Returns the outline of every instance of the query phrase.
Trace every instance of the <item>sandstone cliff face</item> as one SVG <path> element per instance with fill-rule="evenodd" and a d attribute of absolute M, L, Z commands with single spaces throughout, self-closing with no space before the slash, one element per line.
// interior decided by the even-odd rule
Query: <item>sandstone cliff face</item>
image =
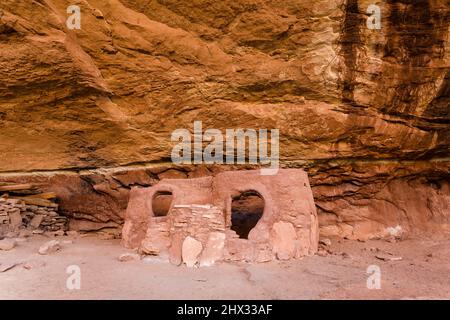
<path fill-rule="evenodd" d="M 203 121 L 204 128 L 280 128 L 280 160 L 284 167 L 301 167 L 309 171 L 323 233 L 359 238 L 386 234 L 386 228 L 401 225 L 407 232 L 443 230 L 450 233 L 449 149 L 450 145 L 449 92 L 450 88 L 449 7 L 446 0 L 391 0 L 382 2 L 382 30 L 371 30 L 366 27 L 366 9 L 374 1 L 366 0 L 271 1 L 267 0 L 180 1 L 170 0 L 1 0 L 0 7 L 0 168 L 3 181 L 38 181 L 48 183 L 48 188 L 59 192 L 64 213 L 74 218 L 73 227 L 89 228 L 114 227 L 121 224 L 130 185 L 154 185 L 164 174 L 171 176 L 208 175 L 225 168 L 181 168 L 170 165 L 170 133 L 177 128 L 191 128 L 195 120 Z M 81 7 L 81 30 L 66 29 L 67 7 L 72 4 Z"/>

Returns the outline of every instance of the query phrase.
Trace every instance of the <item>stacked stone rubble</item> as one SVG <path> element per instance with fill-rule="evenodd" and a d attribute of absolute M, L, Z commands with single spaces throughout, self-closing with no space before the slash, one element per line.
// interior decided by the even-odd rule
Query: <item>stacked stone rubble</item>
<path fill-rule="evenodd" d="M 171 262 L 178 265 L 184 263 L 188 266 L 200 265 L 201 266 L 209 266 L 222 259 L 223 255 L 225 236 L 225 221 L 222 209 L 211 205 L 200 205 L 193 204 L 189 205 L 175 205 L 169 217 L 169 227 L 170 225 L 169 235 L 171 240 L 170 251 L 170 258 Z"/>
<path fill-rule="evenodd" d="M 67 218 L 58 214 L 58 204 L 49 202 L 47 205 L 30 205 L 19 199 L 9 198 L 0 198 L 0 224 L 7 225 L 10 230 L 17 230 L 21 228 L 25 228 L 33 230 L 37 229 L 45 231 L 53 231 L 66 230 L 67 222 Z"/>
<path fill-rule="evenodd" d="M 139 251 L 141 254 L 152 255 L 158 255 L 162 252 L 167 251 L 170 244 L 169 231 L 167 217 L 153 217 L 150 222 L 147 231 L 145 239 L 141 243 L 139 247 Z"/>
<path fill-rule="evenodd" d="M 225 221 L 223 212 L 220 208 L 210 205 L 197 205 L 194 204 L 190 205 L 175 205 L 172 213 L 169 217 L 171 220 L 170 227 L 170 236 L 180 233 L 186 236 L 191 236 L 204 243 L 206 243 L 207 237 L 209 232 L 214 231 L 224 232 L 225 228 Z"/>

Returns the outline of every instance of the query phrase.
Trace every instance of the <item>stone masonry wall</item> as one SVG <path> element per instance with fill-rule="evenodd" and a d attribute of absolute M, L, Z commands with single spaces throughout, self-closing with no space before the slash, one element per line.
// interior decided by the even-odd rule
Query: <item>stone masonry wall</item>
<path fill-rule="evenodd" d="M 23 228 L 33 230 L 37 233 L 47 231 L 58 231 L 60 230 L 65 231 L 67 226 L 67 218 L 58 214 L 58 204 L 54 203 L 50 204 L 47 206 L 41 206 L 25 204 L 25 202 L 18 199 L 0 197 L 0 225 L 2 225 L 2 230 L 7 231 L 17 231 Z"/>

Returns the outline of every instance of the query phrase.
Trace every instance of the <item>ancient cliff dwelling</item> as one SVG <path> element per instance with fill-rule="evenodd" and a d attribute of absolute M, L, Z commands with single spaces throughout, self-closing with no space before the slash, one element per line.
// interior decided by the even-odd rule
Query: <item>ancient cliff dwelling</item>
<path fill-rule="evenodd" d="M 132 188 L 130 195 L 130 201 L 127 208 L 122 236 L 124 245 L 150 255 L 168 254 L 171 263 L 178 265 L 184 262 L 189 266 L 209 266 L 220 260 L 258 262 L 266 262 L 276 259 L 285 260 L 299 258 L 316 253 L 319 239 L 317 214 L 307 175 L 304 171 L 297 169 L 283 169 L 273 176 L 261 176 L 259 170 L 221 172 L 213 177 L 185 179 L 164 179 L 150 188 Z"/>
<path fill-rule="evenodd" d="M 0 299 L 328 299 L 450 299 L 450 6 L 447 0 L 284 0 L 79 0 L 0 0 Z"/>

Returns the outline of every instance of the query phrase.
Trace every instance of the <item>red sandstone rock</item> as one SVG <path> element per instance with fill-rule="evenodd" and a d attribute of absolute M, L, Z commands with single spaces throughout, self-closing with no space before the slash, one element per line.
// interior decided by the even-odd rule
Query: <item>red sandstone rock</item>
<path fill-rule="evenodd" d="M 173 236 L 171 240 L 171 245 L 169 248 L 169 259 L 170 263 L 171 263 L 178 266 L 183 262 L 182 257 L 182 247 L 184 238 L 183 238 L 182 234 L 178 233 Z"/>
<path fill-rule="evenodd" d="M 60 242 L 56 240 L 53 240 L 49 241 L 44 244 L 39 248 L 38 253 L 42 255 L 46 255 L 54 253 L 60 250 L 61 249 Z"/>
<path fill-rule="evenodd" d="M 7 238 L 0 240 L 0 250 L 8 251 L 13 249 L 16 245 L 16 240 Z"/>
<path fill-rule="evenodd" d="M 114 179 L 119 181 L 121 185 L 125 187 L 129 187 L 134 185 L 145 186 L 150 186 L 156 183 L 158 181 L 155 179 L 151 178 L 148 173 L 142 170 L 132 170 L 130 171 L 126 171 L 118 172 L 113 175 Z"/>
<path fill-rule="evenodd" d="M 146 255 L 157 255 L 160 253 L 160 249 L 154 245 L 155 244 L 151 241 L 152 240 L 147 238 L 143 240 L 139 248 L 139 252 Z"/>
<path fill-rule="evenodd" d="M 125 215 L 125 223 L 122 230 L 122 242 L 126 247 L 131 248 L 137 248 L 141 242 L 144 237 L 147 230 L 148 225 L 148 221 L 150 213 L 150 207 L 147 199 L 148 194 L 147 190 L 139 188 L 133 188 L 130 193 L 130 198 L 126 214 Z"/>
<path fill-rule="evenodd" d="M 170 153 L 170 132 L 199 118 L 212 128 L 267 127 L 280 127 L 287 137 L 282 142 L 283 158 L 289 161 L 353 158 L 389 159 L 415 159 L 421 155 L 445 157 L 448 153 L 448 71 L 447 4 L 445 0 L 413 1 L 407 6 L 392 2 L 383 5 L 383 32 L 375 32 L 366 28 L 368 2 L 336 0 L 273 2 L 256 2 L 224 0 L 214 4 L 168 1 L 148 5 L 143 0 L 97 1 L 79 3 L 83 21 L 81 30 L 68 30 L 65 26 L 67 3 L 61 0 L 53 0 L 51 5 L 46 3 L 31 10 L 11 2 L 3 2 L 0 28 L 4 39 L 0 54 L 4 82 L 0 94 L 5 100 L 2 111 L 9 124 L 2 129 L 1 171 L 42 170 L 111 166 L 129 163 L 164 161 Z M 42 84 L 54 83 L 43 92 Z M 96 12 L 103 12 L 103 19 L 96 18 Z M 36 135 L 40 127 L 44 133 Z"/>
<path fill-rule="evenodd" d="M 290 259 L 295 256 L 296 250 L 297 237 L 295 229 L 291 223 L 285 222 L 278 222 L 273 225 L 271 230 L 270 237 L 270 242 L 273 246 L 273 250 L 279 260 L 286 260 Z"/>
<path fill-rule="evenodd" d="M 140 243 L 138 248 L 140 253 L 150 255 L 159 255 L 160 252 L 167 252 L 167 250 L 170 245 L 169 230 L 168 226 L 167 217 L 150 217 L 151 222 L 147 224 L 147 229 L 145 235 L 143 239 Z M 127 231 L 125 231 L 128 236 Z"/>
<path fill-rule="evenodd" d="M 93 221 L 95 229 L 111 222 L 121 227 L 127 205 L 130 186 L 150 186 L 157 177 L 198 177 L 223 170 L 216 167 L 205 172 L 165 164 L 172 148 L 168 137 L 175 128 L 188 127 L 196 119 L 211 128 L 281 128 L 281 164 L 286 167 L 301 167 L 308 171 L 323 235 L 362 239 L 382 237 L 388 228 L 400 225 L 407 235 L 424 233 L 449 235 L 450 231 L 449 188 L 449 98 L 448 4 L 445 0 L 383 3 L 382 32 L 366 28 L 367 1 L 269 1 L 261 2 L 225 0 L 206 6 L 201 2 L 166 1 L 144 5 L 138 0 L 80 2 L 83 29 L 70 31 L 65 27 L 66 1 L 54 0 L 29 9 L 12 1 L 2 1 L 0 25 L 0 68 L 2 83 L 0 90 L 0 121 L 3 125 L 0 134 L 0 172 L 17 172 L 1 175 L 1 181 L 46 182 L 61 200 L 61 210 L 72 220 Z M 137 236 L 147 232 L 144 227 Z"/>
<path fill-rule="evenodd" d="M 18 230 L 22 225 L 22 217 L 20 213 L 20 210 L 15 210 L 9 213 L 10 222 L 10 226 L 12 230 Z"/>
<path fill-rule="evenodd" d="M 184 263 L 185 263 L 187 267 L 193 267 L 198 263 L 200 254 L 202 251 L 203 247 L 200 241 L 197 240 L 189 236 L 187 236 L 183 242 L 182 247 L 182 259 Z"/>
<path fill-rule="evenodd" d="M 222 232 L 211 232 L 208 237 L 206 245 L 202 253 L 200 260 L 200 267 L 206 267 L 214 265 L 215 262 L 221 260 L 223 256 L 223 254 L 225 243 L 225 234 Z"/>
<path fill-rule="evenodd" d="M 140 256 L 139 254 L 131 253 L 124 253 L 119 256 L 118 259 L 121 262 L 126 262 L 140 260 Z"/>

